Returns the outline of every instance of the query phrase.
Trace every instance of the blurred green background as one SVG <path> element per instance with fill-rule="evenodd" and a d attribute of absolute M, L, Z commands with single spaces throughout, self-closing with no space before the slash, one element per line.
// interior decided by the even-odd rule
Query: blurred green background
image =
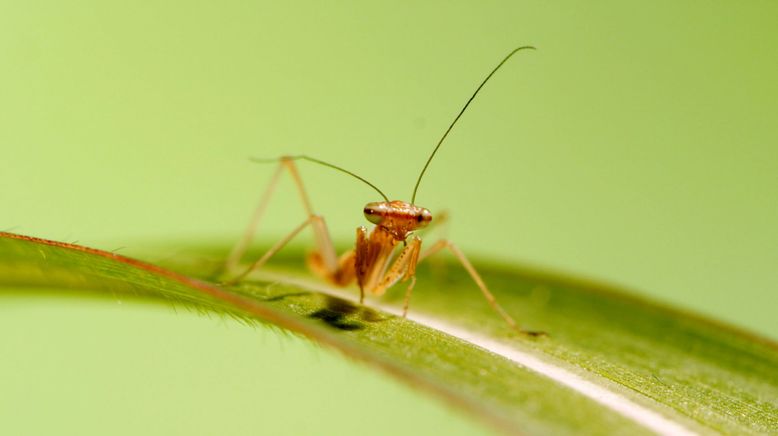
<path fill-rule="evenodd" d="M 470 255 L 553 268 L 624 285 L 641 294 L 726 321 L 774 339 L 778 338 L 778 79 L 778 5 L 772 2 L 394 2 L 390 4 L 295 2 L 192 2 L 4 1 L 0 13 L 0 229 L 133 253 L 159 241 L 233 241 L 242 229 L 273 167 L 249 163 L 247 157 L 305 153 L 342 165 L 368 178 L 394 198 L 408 199 L 418 173 L 433 145 L 480 80 L 503 55 L 517 45 L 534 44 L 540 50 L 518 54 L 486 87 L 434 160 L 417 196 L 418 204 L 453 215 L 450 237 Z M 309 422 L 350 432 L 478 431 L 455 413 L 384 378 L 297 340 L 219 320 L 138 305 L 49 299 L 6 299 L 0 306 L 1 347 L 0 428 L 64 434 L 91 431 L 209 434 L 257 429 L 294 432 L 314 431 Z M 300 164 L 316 209 L 326 216 L 336 239 L 349 244 L 365 202 L 377 200 L 370 189 L 331 170 Z M 289 182 L 282 185 L 263 225 L 263 235 L 278 236 L 304 216 Z"/>

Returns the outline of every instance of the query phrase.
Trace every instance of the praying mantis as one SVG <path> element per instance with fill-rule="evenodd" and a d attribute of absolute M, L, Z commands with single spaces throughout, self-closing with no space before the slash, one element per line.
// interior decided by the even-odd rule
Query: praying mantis
<path fill-rule="evenodd" d="M 525 335 L 536 336 L 542 333 L 521 329 L 514 320 L 500 305 L 479 274 L 461 250 L 452 242 L 446 239 L 440 239 L 422 251 L 422 239 L 414 232 L 429 226 L 434 218 L 429 210 L 415 204 L 419 185 L 430 163 L 454 126 L 490 78 L 514 55 L 520 51 L 535 48 L 531 46 L 521 46 L 508 53 L 479 85 L 440 139 L 427 160 L 416 182 L 410 202 L 389 199 L 380 189 L 362 177 L 339 166 L 305 155 L 285 156 L 275 159 L 252 159 L 257 162 L 278 162 L 277 168 L 262 196 L 252 218 L 243 235 L 231 251 L 226 262 L 225 271 L 235 271 L 253 238 L 260 220 L 283 172 L 288 172 L 294 181 L 307 216 L 298 226 L 268 249 L 263 255 L 226 283 L 236 284 L 263 265 L 308 226 L 314 231 L 315 249 L 308 255 L 307 264 L 313 273 L 334 285 L 344 287 L 356 281 L 360 292 L 359 302 L 363 305 L 366 292 L 378 296 L 399 282 L 407 282 L 403 305 L 403 318 L 407 315 L 410 300 L 416 281 L 416 268 L 418 263 L 443 250 L 449 250 L 461 264 L 478 287 L 493 310 L 513 329 Z M 364 206 L 363 211 L 365 218 L 374 225 L 370 231 L 364 226 L 357 227 L 355 247 L 338 256 L 323 217 L 315 213 L 296 164 L 302 160 L 318 164 L 347 174 L 370 186 L 382 197 L 384 201 L 371 202 Z"/>

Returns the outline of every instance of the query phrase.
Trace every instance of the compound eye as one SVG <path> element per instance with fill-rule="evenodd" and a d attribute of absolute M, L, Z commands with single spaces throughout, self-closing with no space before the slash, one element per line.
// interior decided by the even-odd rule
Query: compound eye
<path fill-rule="evenodd" d="M 430 223 L 432 219 L 432 215 L 426 210 L 425 210 L 421 212 L 423 213 L 418 214 L 416 218 L 417 223 L 419 228 L 425 227 Z"/>
<path fill-rule="evenodd" d="M 382 217 L 380 213 L 374 209 L 370 207 L 365 207 L 364 210 L 364 215 L 366 219 L 370 222 L 374 224 L 378 224 L 382 221 Z"/>

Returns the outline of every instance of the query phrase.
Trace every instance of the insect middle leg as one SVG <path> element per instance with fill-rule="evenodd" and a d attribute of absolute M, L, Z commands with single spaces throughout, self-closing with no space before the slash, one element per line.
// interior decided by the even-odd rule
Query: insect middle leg
<path fill-rule="evenodd" d="M 494 311 L 498 313 L 509 325 L 512 328 L 520 333 L 532 336 L 537 336 L 544 335 L 544 333 L 524 330 L 518 327 L 515 321 L 499 304 L 478 273 L 461 250 L 454 244 L 447 240 L 443 239 L 438 241 L 426 250 L 421 253 L 419 260 L 422 260 L 446 248 L 453 254 L 462 265 L 482 292 L 483 295 Z"/>
<path fill-rule="evenodd" d="M 253 238 L 260 221 L 275 190 L 281 174 L 285 169 L 289 172 L 296 186 L 307 215 L 306 219 L 290 233 L 280 240 L 246 270 L 228 282 L 233 284 L 238 282 L 251 272 L 259 268 L 306 227 L 310 225 L 314 233 L 317 247 L 310 257 L 315 258 L 315 264 L 319 267 L 314 270 L 329 279 L 340 282 L 339 276 L 349 276 L 348 267 L 348 259 L 338 258 L 327 227 L 323 217 L 314 213 L 308 196 L 294 161 L 290 158 L 281 158 L 277 168 L 262 196 L 246 229 L 243 236 L 232 249 L 225 266 L 225 270 L 228 274 L 235 270 Z"/>

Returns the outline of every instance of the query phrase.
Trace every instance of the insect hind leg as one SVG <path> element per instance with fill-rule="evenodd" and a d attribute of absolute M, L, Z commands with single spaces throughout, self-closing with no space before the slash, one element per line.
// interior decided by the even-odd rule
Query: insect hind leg
<path fill-rule="evenodd" d="M 260 267 L 274 254 L 284 246 L 309 224 L 314 232 L 316 244 L 315 254 L 317 254 L 324 268 L 334 274 L 339 267 L 339 261 L 327 227 L 323 217 L 314 214 L 313 209 L 302 180 L 292 157 L 283 157 L 279 159 L 279 164 L 261 198 L 243 235 L 230 252 L 224 268 L 227 274 L 236 270 L 239 263 L 254 237 L 258 226 L 272 196 L 276 189 L 281 173 L 286 169 L 292 177 L 307 215 L 307 219 L 288 235 L 270 249 L 246 271 L 230 281 L 234 283 L 240 280 L 251 271 Z"/>

